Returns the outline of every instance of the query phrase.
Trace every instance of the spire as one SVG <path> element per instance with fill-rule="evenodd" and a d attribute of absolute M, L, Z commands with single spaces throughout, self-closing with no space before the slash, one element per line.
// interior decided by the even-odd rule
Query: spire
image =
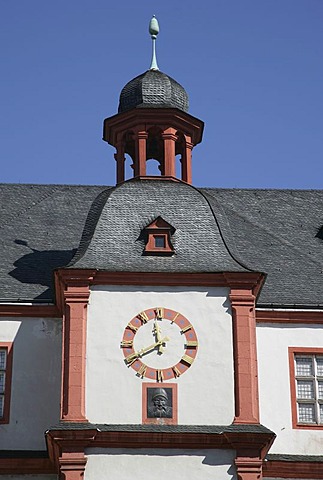
<path fill-rule="evenodd" d="M 149 28 L 149 32 L 151 36 L 152 42 L 152 57 L 151 61 L 150 70 L 159 70 L 158 63 L 157 65 L 156 51 L 156 47 L 155 45 L 157 36 L 159 32 L 159 25 L 156 17 L 154 14 L 151 20 L 150 19 Z"/>

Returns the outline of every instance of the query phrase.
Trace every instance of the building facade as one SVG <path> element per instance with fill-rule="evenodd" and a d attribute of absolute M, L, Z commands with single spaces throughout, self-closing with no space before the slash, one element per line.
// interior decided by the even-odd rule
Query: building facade
<path fill-rule="evenodd" d="M 323 423 L 323 300 L 322 229 L 323 191 L 227 190 L 192 186 L 192 149 L 202 140 L 203 122 L 188 113 L 188 93 L 173 79 L 160 71 L 154 61 L 150 70 L 128 82 L 121 92 L 118 114 L 104 120 L 104 140 L 115 147 L 116 186 L 1 185 L 2 253 L 0 288 L 0 478 L 43 480 L 69 480 L 136 477 L 161 480 L 170 474 L 173 478 L 258 480 L 286 478 L 323 479 L 322 433 Z M 147 175 L 147 162 L 157 162 L 160 176 Z M 132 161 L 133 178 L 126 178 L 125 159 Z"/>

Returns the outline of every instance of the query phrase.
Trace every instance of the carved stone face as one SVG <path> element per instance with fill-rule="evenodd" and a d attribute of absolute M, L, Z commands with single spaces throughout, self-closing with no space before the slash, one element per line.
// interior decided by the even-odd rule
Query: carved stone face
<path fill-rule="evenodd" d="M 154 406 L 158 409 L 163 409 L 167 404 L 167 403 L 166 399 L 162 396 L 158 396 L 153 399 Z"/>

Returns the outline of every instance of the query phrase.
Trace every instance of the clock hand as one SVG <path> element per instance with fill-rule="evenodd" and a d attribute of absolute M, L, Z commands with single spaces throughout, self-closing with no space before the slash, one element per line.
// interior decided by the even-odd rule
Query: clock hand
<path fill-rule="evenodd" d="M 140 357 L 146 353 L 163 344 L 170 340 L 168 337 L 165 337 L 160 340 L 149 346 L 142 349 L 138 351 L 136 351 L 128 355 L 125 359 L 126 362 L 128 366 L 131 366 L 136 360 L 136 359 Z"/>
<path fill-rule="evenodd" d="M 163 338 L 149 346 L 142 349 L 137 352 L 134 352 L 138 355 L 136 356 L 141 356 L 146 353 L 156 348 L 161 346 L 165 343 L 170 340 L 168 337 L 165 337 Z"/>
<path fill-rule="evenodd" d="M 154 324 L 154 328 L 153 332 L 156 336 L 156 340 L 158 343 L 161 339 L 161 331 L 160 327 L 156 318 L 155 319 Z M 162 345 L 163 344 L 159 345 L 158 351 L 160 354 L 163 353 L 164 350 Z"/>

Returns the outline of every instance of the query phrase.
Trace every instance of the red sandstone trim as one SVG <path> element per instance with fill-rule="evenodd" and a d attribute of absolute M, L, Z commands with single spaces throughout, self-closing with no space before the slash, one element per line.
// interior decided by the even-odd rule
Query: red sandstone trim
<path fill-rule="evenodd" d="M 297 414 L 297 397 L 296 392 L 295 371 L 294 360 L 295 354 L 306 354 L 313 355 L 318 354 L 323 355 L 323 348 L 301 347 L 288 347 L 289 363 L 290 380 L 291 400 L 292 426 L 294 429 L 313 430 L 323 430 L 323 424 L 320 425 L 316 424 L 313 425 L 309 424 L 304 424 L 298 423 Z"/>
<path fill-rule="evenodd" d="M 177 388 L 177 384 L 171 383 L 142 383 L 142 424 L 150 424 L 165 425 L 163 424 L 172 425 L 177 425 L 178 421 L 178 403 Z M 147 411 L 147 390 L 150 388 L 156 389 L 154 388 L 172 389 L 172 418 L 148 418 Z"/>
<path fill-rule="evenodd" d="M 11 391 L 12 379 L 13 357 L 13 342 L 0 342 L 0 348 L 5 348 L 7 351 L 7 357 L 5 379 L 4 407 L 3 416 L 0 420 L 0 424 L 8 424 L 10 420 L 10 409 Z"/>
<path fill-rule="evenodd" d="M 257 323 L 285 323 L 312 324 L 323 324 L 323 312 L 310 311 L 286 310 L 282 311 L 280 310 L 256 310 L 256 319 Z"/>
<path fill-rule="evenodd" d="M 143 229 L 147 236 L 146 241 L 144 252 L 147 255 L 171 255 L 175 252 L 171 243 L 171 232 L 175 230 L 168 222 L 164 221 L 161 217 L 157 217 L 157 218 Z M 164 241 L 164 247 L 155 247 L 155 241 L 156 237 L 162 237 Z"/>
<path fill-rule="evenodd" d="M 51 430 L 46 434 L 50 459 L 54 460 L 55 455 L 59 454 L 60 449 L 69 449 L 71 452 L 73 448 L 79 451 L 86 448 L 156 448 L 215 449 L 232 449 L 239 450 L 240 457 L 246 448 L 249 453 L 263 459 L 275 437 L 275 433 L 223 433 L 215 434 L 203 433 L 173 432 L 139 431 L 141 432 L 129 431 L 100 431 L 96 429 L 90 430 Z"/>
<path fill-rule="evenodd" d="M 52 463 L 49 458 L 0 458 L 0 475 L 19 475 L 36 474 L 40 475 L 51 474 L 56 474 L 56 469 Z"/>
<path fill-rule="evenodd" d="M 259 423 L 259 406 L 258 383 L 257 362 L 256 339 L 255 306 L 255 297 L 250 289 L 243 289 L 231 288 L 230 298 L 232 307 L 233 329 L 235 388 L 235 416 L 234 423 Z"/>
<path fill-rule="evenodd" d="M 233 314 L 236 413 L 235 423 L 259 423 L 256 344 L 255 337 L 255 298 L 265 277 L 260 273 L 249 272 L 235 273 L 195 273 L 191 274 L 183 273 L 175 273 L 171 275 L 167 273 L 121 272 L 106 272 L 90 270 L 62 269 L 56 272 L 56 289 L 58 306 L 63 315 L 63 346 L 62 419 L 71 422 L 79 422 L 86 421 L 85 412 L 85 359 L 86 337 L 86 319 L 87 305 L 90 293 L 90 285 L 102 285 L 106 284 L 121 285 L 156 285 L 171 286 L 175 285 L 188 286 L 220 286 L 231 287 L 231 298 Z"/>
<path fill-rule="evenodd" d="M 10 305 L 0 304 L 0 317 L 34 317 L 55 318 L 59 318 L 60 316 L 58 309 L 55 305 L 20 305 L 19 303 Z"/>
<path fill-rule="evenodd" d="M 64 476 L 65 480 L 80 480 L 85 467 L 85 458 L 83 453 L 85 448 L 146 448 L 215 449 L 233 449 L 237 451 L 236 463 L 239 480 L 255 480 L 260 478 L 261 472 L 261 461 L 268 451 L 275 437 L 274 433 L 222 433 L 218 434 L 173 432 L 157 432 L 111 431 L 107 432 L 96 429 L 90 430 L 77 430 L 71 431 L 65 430 L 49 431 L 46 435 L 48 449 L 52 462 L 59 466 L 60 472 L 71 476 Z"/>
<path fill-rule="evenodd" d="M 58 302 L 63 316 L 63 336 L 62 369 L 62 394 L 61 419 L 70 422 L 82 422 L 87 421 L 85 413 L 85 375 L 86 353 L 86 340 L 87 308 L 90 291 L 89 285 L 90 281 L 90 277 L 82 271 L 70 273 L 66 270 L 64 275 L 57 271 L 56 282 Z"/>
<path fill-rule="evenodd" d="M 262 478 L 262 463 L 275 438 L 275 434 L 265 434 L 258 436 L 256 443 L 253 435 L 247 434 L 240 432 L 235 433 L 227 434 L 232 448 L 236 449 L 236 454 L 235 463 L 237 471 L 237 478 L 240 480 L 258 480 Z"/>
<path fill-rule="evenodd" d="M 81 283 L 87 282 L 90 285 L 137 285 L 160 286 L 207 286 L 232 287 L 252 290 L 253 295 L 257 296 L 259 289 L 265 278 L 263 274 L 251 272 L 229 273 L 182 273 L 176 272 L 172 273 L 158 272 L 112 272 L 93 270 L 84 270 L 70 269 L 66 270 L 60 269 L 56 274 L 56 291 L 61 290 L 59 282 L 66 282 L 70 278 Z M 57 299 L 57 303 L 60 309 L 62 308 L 62 298 L 58 292 Z"/>
<path fill-rule="evenodd" d="M 170 108 L 157 110 L 153 109 L 138 109 L 120 113 L 112 117 L 105 119 L 104 124 L 103 139 L 116 148 L 115 158 L 117 162 L 117 183 L 121 183 L 125 180 L 124 161 L 125 163 L 124 153 L 127 152 L 133 160 L 134 177 L 146 177 L 146 160 L 151 157 L 152 153 L 149 149 L 148 139 L 151 134 L 156 141 L 163 144 L 162 152 L 153 157 L 160 163 L 161 176 L 176 177 L 176 153 L 180 153 L 182 166 L 181 173 L 182 179 L 187 183 L 191 183 L 191 148 L 201 141 L 204 123 L 184 112 Z"/>
<path fill-rule="evenodd" d="M 323 462 L 313 462 L 299 461 L 295 462 L 281 461 L 272 461 L 268 460 L 263 462 L 263 477 L 283 478 L 304 479 L 323 479 Z"/>
<path fill-rule="evenodd" d="M 79 449 L 71 451 L 67 451 L 63 450 L 60 457 L 58 461 L 59 467 L 60 479 L 65 480 L 83 480 L 87 459 L 84 454 L 84 451 L 79 451 Z"/>

